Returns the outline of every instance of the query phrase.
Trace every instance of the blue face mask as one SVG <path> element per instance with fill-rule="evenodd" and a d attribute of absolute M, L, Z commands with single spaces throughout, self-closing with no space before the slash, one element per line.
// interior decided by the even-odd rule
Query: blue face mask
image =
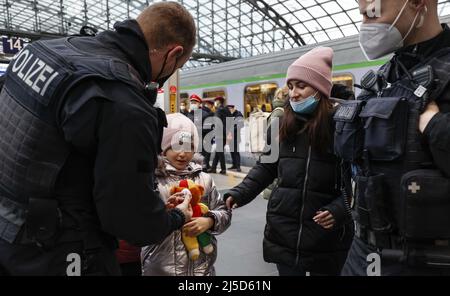
<path fill-rule="evenodd" d="M 316 109 L 319 103 L 319 100 L 315 99 L 315 95 L 307 98 L 307 99 L 296 102 L 290 100 L 290 104 L 294 112 L 304 115 L 309 115 L 313 113 Z"/>

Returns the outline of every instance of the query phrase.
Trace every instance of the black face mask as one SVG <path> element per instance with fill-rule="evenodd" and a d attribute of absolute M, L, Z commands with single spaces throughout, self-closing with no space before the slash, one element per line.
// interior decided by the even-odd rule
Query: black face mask
<path fill-rule="evenodd" d="M 155 78 L 155 82 L 151 82 L 145 86 L 145 89 L 146 95 L 149 99 L 152 105 L 156 103 L 158 92 L 159 89 L 163 87 L 166 81 L 175 73 L 177 64 L 178 63 L 178 59 L 177 59 L 173 70 L 171 74 L 167 76 L 160 78 L 161 75 L 167 63 L 168 55 L 170 52 L 169 50 L 165 56 L 165 57 L 163 65 L 156 79 Z"/>
<path fill-rule="evenodd" d="M 160 77 L 165 68 L 170 51 L 169 50 L 165 56 L 164 62 L 159 74 L 155 80 L 159 85 L 159 88 L 162 88 L 167 80 L 174 74 L 177 68 L 178 58 L 176 60 L 173 70 L 172 70 L 170 75 L 164 77 Z"/>

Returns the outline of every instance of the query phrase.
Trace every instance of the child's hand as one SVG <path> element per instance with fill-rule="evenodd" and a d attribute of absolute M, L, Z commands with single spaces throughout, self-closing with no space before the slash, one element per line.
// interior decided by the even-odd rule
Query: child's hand
<path fill-rule="evenodd" d="M 321 226 L 326 229 L 330 229 L 334 227 L 335 221 L 333 215 L 328 211 L 318 211 L 316 216 L 313 219 L 315 222 Z"/>
<path fill-rule="evenodd" d="M 214 224 L 214 220 L 212 218 L 208 217 L 195 217 L 197 218 L 192 218 L 192 220 L 183 226 L 183 230 L 187 236 L 194 237 L 195 237 L 205 232 L 211 228 L 212 228 Z"/>

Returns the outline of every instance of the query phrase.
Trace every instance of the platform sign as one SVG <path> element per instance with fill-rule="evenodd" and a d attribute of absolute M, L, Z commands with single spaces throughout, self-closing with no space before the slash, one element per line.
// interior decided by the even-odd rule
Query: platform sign
<path fill-rule="evenodd" d="M 25 41 L 20 38 L 16 37 L 2 37 L 3 53 L 8 54 L 16 54 L 21 50 L 22 50 L 25 45 Z"/>
<path fill-rule="evenodd" d="M 177 111 L 177 97 L 176 93 L 174 94 L 170 94 L 170 113 L 176 113 Z"/>
<path fill-rule="evenodd" d="M 167 113 L 165 114 L 170 114 L 178 112 L 178 108 L 177 99 L 179 95 L 179 70 L 177 70 L 168 80 L 165 84 L 164 86 L 165 96 L 165 105 L 166 109 L 163 110 Z"/>

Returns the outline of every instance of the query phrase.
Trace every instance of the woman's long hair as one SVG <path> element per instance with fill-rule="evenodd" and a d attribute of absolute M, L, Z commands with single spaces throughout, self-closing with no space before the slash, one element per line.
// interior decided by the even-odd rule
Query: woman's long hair
<path fill-rule="evenodd" d="M 293 141 L 298 134 L 303 133 L 307 133 L 312 146 L 320 151 L 324 152 L 328 150 L 328 148 L 331 143 L 331 134 L 332 132 L 329 118 L 333 108 L 332 102 L 325 96 L 319 93 L 320 95 L 320 99 L 319 104 L 316 110 L 308 121 L 304 122 L 298 119 L 295 113 L 292 109 L 288 100 L 286 106 L 280 129 L 280 142 L 289 141 Z"/>

